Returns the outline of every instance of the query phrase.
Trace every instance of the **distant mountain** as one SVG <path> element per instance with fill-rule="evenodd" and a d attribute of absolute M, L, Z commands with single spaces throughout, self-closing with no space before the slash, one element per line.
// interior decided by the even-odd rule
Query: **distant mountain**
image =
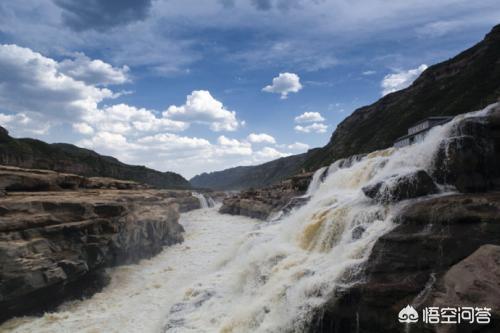
<path fill-rule="evenodd" d="M 247 189 L 252 187 L 256 188 L 270 185 L 300 172 L 301 165 L 306 161 L 312 150 L 309 152 L 282 158 L 256 166 L 241 166 L 220 171 L 198 175 L 189 180 L 192 186 L 202 188 L 209 188 L 217 190 L 238 190 Z"/>
<path fill-rule="evenodd" d="M 451 116 L 480 109 L 500 98 L 500 25 L 496 25 L 481 42 L 451 59 L 430 67 L 409 87 L 403 90 L 386 95 L 375 103 L 358 109 L 338 125 L 328 144 L 324 147 L 315 151 L 306 161 L 303 166 L 306 170 L 314 170 L 322 166 L 327 165 L 335 160 L 356 154 L 365 153 L 391 146 L 395 139 L 406 134 L 407 128 L 423 118 L 440 115 Z"/>
<path fill-rule="evenodd" d="M 80 148 L 74 145 L 61 143 L 49 144 L 39 140 L 24 138 L 20 139 L 12 138 L 4 128 L 0 126 L 0 164 L 37 169 L 45 169 L 88 176 L 112 177 L 117 179 L 130 180 L 152 185 L 159 188 L 190 188 L 189 182 L 180 175 L 172 172 L 161 172 L 142 166 L 134 166 L 123 163 L 115 158 L 101 155 L 91 150 Z"/>

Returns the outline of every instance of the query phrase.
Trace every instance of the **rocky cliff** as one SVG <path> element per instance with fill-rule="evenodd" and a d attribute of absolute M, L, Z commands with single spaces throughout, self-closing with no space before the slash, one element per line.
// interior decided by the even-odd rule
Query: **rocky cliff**
<path fill-rule="evenodd" d="M 350 287 L 338 287 L 332 295 L 328 303 L 315 314 L 311 326 L 311 332 L 496 332 L 500 329 L 500 272 L 500 165 L 500 108 L 496 105 L 488 116 L 462 119 L 452 130 L 450 137 L 443 141 L 435 156 L 430 174 L 412 177 L 413 184 L 403 179 L 362 189 L 366 195 L 376 200 L 386 201 L 388 197 L 395 201 L 416 198 L 409 202 L 395 219 L 396 227 L 390 232 L 376 241 L 367 262 L 354 272 L 349 272 Z M 424 307 L 436 306 L 445 307 L 491 307 L 491 325 L 483 325 L 464 323 L 460 325 L 432 325 L 419 322 L 406 327 L 397 321 L 399 311 L 410 304 L 421 314 Z M 438 184 L 452 186 L 457 192 L 447 195 L 427 196 L 435 192 L 435 188 L 429 185 L 429 179 Z"/>
<path fill-rule="evenodd" d="M 38 312 L 52 308 L 64 300 L 90 295 L 104 286 L 108 279 L 105 268 L 134 262 L 158 254 L 164 246 L 181 242 L 183 229 L 178 223 L 179 212 L 200 208 L 200 202 L 187 191 L 159 190 L 148 189 L 138 183 L 100 178 L 90 178 L 41 170 L 30 170 L 8 167 L 0 167 L 0 184 L 4 190 L 0 198 L 0 310 L 0 321 L 12 316 Z"/>
<path fill-rule="evenodd" d="M 338 125 L 329 142 L 326 146 L 313 152 L 304 163 L 303 167 L 309 170 L 315 170 L 336 160 L 356 154 L 366 153 L 391 146 L 396 138 L 405 135 L 408 128 L 415 123 L 427 117 L 440 115 L 447 116 L 452 116 L 480 109 L 496 101 L 500 95 L 500 25 L 494 27 L 481 42 L 451 59 L 430 67 L 408 88 L 387 95 L 371 105 L 359 108 Z"/>
<path fill-rule="evenodd" d="M 189 182 L 180 175 L 172 172 L 161 172 L 141 166 L 127 165 L 112 157 L 100 155 L 93 151 L 68 144 L 49 144 L 35 139 L 20 139 L 12 138 L 4 128 L 0 127 L 0 164 L 15 166 L 23 168 L 45 169 L 81 175 L 87 177 L 108 177 L 125 180 L 131 180 L 161 188 L 181 189 L 190 188 Z"/>

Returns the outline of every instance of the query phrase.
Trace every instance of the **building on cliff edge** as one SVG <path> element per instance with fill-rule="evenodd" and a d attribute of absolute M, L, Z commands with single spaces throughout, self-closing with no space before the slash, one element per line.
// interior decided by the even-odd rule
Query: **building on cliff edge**
<path fill-rule="evenodd" d="M 418 122 L 412 126 L 408 130 L 408 134 L 397 139 L 394 143 L 394 147 L 398 148 L 410 145 L 419 142 L 423 141 L 423 140 L 431 128 L 449 122 L 454 117 L 438 116 L 426 118 Z"/>

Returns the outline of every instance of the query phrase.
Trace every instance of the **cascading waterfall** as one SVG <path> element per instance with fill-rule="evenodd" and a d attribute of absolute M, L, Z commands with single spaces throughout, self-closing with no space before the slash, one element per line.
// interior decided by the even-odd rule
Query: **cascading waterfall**
<path fill-rule="evenodd" d="M 318 188 L 324 179 L 328 174 L 328 168 L 326 167 L 322 167 L 315 172 L 312 178 L 305 195 L 307 197 L 313 194 Z"/>
<path fill-rule="evenodd" d="M 207 209 L 205 208 L 213 207 L 215 204 L 214 200 L 211 198 L 209 196 L 207 200 L 207 198 L 204 194 L 196 192 L 192 192 L 192 195 L 198 199 L 200 203 L 202 209 Z"/>
<path fill-rule="evenodd" d="M 433 128 L 422 143 L 398 149 L 392 148 L 374 152 L 350 161 L 338 161 L 331 166 L 323 182 L 318 181 L 324 170 L 320 170 L 314 175 L 310 190 L 311 200 L 280 220 L 260 224 L 258 229 L 248 234 L 245 240 L 234 253 L 229 254 L 215 273 L 205 277 L 186 291 L 184 298 L 175 305 L 166 316 L 165 332 L 252 332 L 303 331 L 314 309 L 322 305 L 337 286 L 347 287 L 351 282 L 349 277 L 367 258 L 375 241 L 394 227 L 393 217 L 405 203 L 385 204 L 378 203 L 366 197 L 360 188 L 390 178 L 396 175 L 405 175 L 420 170 L 429 170 L 435 152 L 453 124 L 452 122 L 446 125 Z"/>
<path fill-rule="evenodd" d="M 207 202 L 209 207 L 214 207 L 216 204 L 215 200 L 212 197 L 208 196 L 207 198 Z"/>
<path fill-rule="evenodd" d="M 407 202 L 381 204 L 363 195 L 362 187 L 419 170 L 430 170 L 434 154 L 457 120 L 445 125 L 433 128 L 422 143 L 398 149 L 391 148 L 374 152 L 365 156 L 336 162 L 328 168 L 317 172 L 308 192 L 311 200 L 280 219 L 261 223 L 239 216 L 220 215 L 213 209 L 196 210 L 182 215 L 181 219 L 186 228 L 185 243 L 168 248 L 161 255 L 140 264 L 114 269 L 112 285 L 88 300 L 64 305 L 54 314 L 47 314 L 41 318 L 22 318 L 6 324 L 15 327 L 15 332 L 25 332 L 34 329 L 43 332 L 67 332 L 84 327 L 94 331 L 189 332 L 304 332 L 315 309 L 321 307 L 338 287 L 348 287 L 354 282 L 352 277 L 368 257 L 375 242 L 394 227 L 393 218 Z M 209 205 L 204 195 L 192 193 L 200 199 L 204 208 Z M 478 113 L 470 113 L 456 118 L 471 117 Z"/>

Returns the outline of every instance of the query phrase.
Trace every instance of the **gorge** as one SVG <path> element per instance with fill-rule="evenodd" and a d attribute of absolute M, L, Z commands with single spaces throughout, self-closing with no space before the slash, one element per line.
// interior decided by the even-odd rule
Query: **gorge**
<path fill-rule="evenodd" d="M 423 142 L 405 148 L 380 150 L 350 161 L 338 161 L 317 173 L 325 173 L 321 182 L 311 182 L 310 197 L 306 203 L 271 221 L 259 223 L 247 218 L 229 215 L 219 215 L 213 207 L 196 210 L 183 215 L 181 222 L 186 228 L 185 243 L 168 248 L 158 256 L 135 265 L 114 269 L 112 283 L 90 299 L 63 304 L 57 311 L 38 318 L 28 317 L 10 320 L 3 324 L 2 329 L 20 332 L 36 329 L 49 332 L 64 332 L 78 328 L 118 330 L 116 322 L 120 322 L 120 330 L 135 331 L 197 332 L 204 331 L 239 332 L 313 331 L 372 332 L 376 328 L 397 332 L 401 328 L 395 320 L 400 305 L 408 302 L 418 307 L 425 303 L 446 302 L 447 297 L 456 297 L 448 287 L 456 277 L 449 268 L 470 256 L 483 244 L 497 244 L 499 207 L 495 192 L 481 193 L 498 186 L 498 157 L 500 131 L 500 108 L 494 104 L 481 111 L 462 115 L 445 125 L 433 128 Z M 477 182 L 462 185 L 456 169 L 461 161 L 474 152 L 488 164 L 468 172 L 478 171 Z M 497 248 L 491 246 L 474 255 L 485 260 Z M 488 300 L 487 289 L 479 288 L 475 303 Z M 420 172 L 432 178 L 433 187 L 423 187 Z M 468 143 L 468 149 L 452 150 L 461 139 Z M 368 198 L 369 187 L 378 183 L 378 194 Z M 406 253 L 412 246 L 423 247 L 430 253 L 415 252 Z M 443 257 L 433 258 L 434 246 L 447 254 Z M 421 255 L 410 262 L 405 255 Z M 473 231 L 475 238 L 460 239 Z M 456 251 L 456 241 L 461 242 L 461 251 Z M 498 317 L 497 308 L 493 308 L 493 319 Z M 426 287 L 432 275 L 436 282 Z M 450 212 L 435 215 L 434 210 Z M 480 193 L 464 195 L 458 191 Z M 422 297 L 423 290 L 432 290 Z M 449 178 L 450 169 L 456 177 Z M 382 301 L 384 308 L 376 306 Z"/>
<path fill-rule="evenodd" d="M 0 332 L 114 332 L 327 333 L 428 333 L 500 332 L 500 26 L 495 26 L 480 43 L 446 61 L 427 68 L 409 87 L 387 94 L 371 105 L 359 108 L 339 123 L 325 147 L 311 149 L 302 154 L 280 157 L 262 164 L 236 167 L 195 176 L 188 182 L 182 175 L 130 164 L 73 145 L 13 137 L 0 126 Z M 168 157 L 172 150 L 182 155 L 187 146 L 198 148 L 195 163 L 205 164 L 204 149 L 215 149 L 213 160 L 239 149 L 248 154 L 252 144 L 219 135 L 219 147 L 204 139 L 159 134 L 141 137 L 135 132 L 135 144 L 124 146 L 141 153 Z M 423 321 L 425 308 L 488 308 L 488 323 L 464 322 L 449 326 Z M 161 117 L 146 110 L 132 110 L 153 123 L 139 122 L 140 132 L 155 126 L 207 126 L 207 119 L 191 123 L 170 119 L 164 115 L 184 115 L 197 96 L 212 97 L 207 90 L 191 94 L 185 105 L 168 108 Z M 421 142 L 399 147 L 392 145 L 414 123 L 431 116 L 448 116 L 451 121 L 430 128 Z M 214 132 L 245 125 L 216 99 L 210 100 L 219 113 L 235 121 L 215 124 Z M 123 138 L 137 123 L 122 127 L 112 137 Z M 417 321 L 401 322 L 400 311 L 417 315 Z M 267 135 L 251 133 L 265 144 L 275 140 Z M 155 149 L 145 149 L 136 142 L 159 144 Z M 172 147 L 172 138 L 185 142 L 184 148 Z M 120 147 L 121 140 L 111 142 Z"/>

